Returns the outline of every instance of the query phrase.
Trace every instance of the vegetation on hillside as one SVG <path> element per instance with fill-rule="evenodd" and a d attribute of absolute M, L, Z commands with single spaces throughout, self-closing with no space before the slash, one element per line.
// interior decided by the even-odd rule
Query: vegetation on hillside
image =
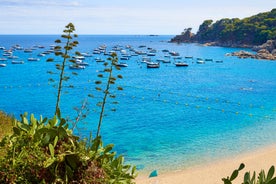
<path fill-rule="evenodd" d="M 227 18 L 222 19 L 215 22 L 212 20 L 206 20 L 200 25 L 197 34 L 191 34 L 191 28 L 185 29 L 183 33 L 175 37 L 170 41 L 175 42 L 191 42 L 208 43 L 213 42 L 218 45 L 227 46 L 243 46 L 248 45 L 250 46 L 255 45 L 259 45 L 264 43 L 268 40 L 276 40 L 276 9 L 273 9 L 269 12 L 259 13 L 259 14 L 246 18 L 242 19 L 236 18 L 231 19 Z M 191 35 L 188 38 L 187 35 Z"/>

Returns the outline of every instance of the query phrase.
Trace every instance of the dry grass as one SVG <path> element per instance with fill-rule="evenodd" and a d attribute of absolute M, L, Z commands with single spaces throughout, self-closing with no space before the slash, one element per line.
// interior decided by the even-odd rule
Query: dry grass
<path fill-rule="evenodd" d="M 0 142 L 4 136 L 12 133 L 12 126 L 13 118 L 10 116 L 1 111 L 0 112 Z M 3 150 L 0 149 L 0 156 L 3 156 Z"/>

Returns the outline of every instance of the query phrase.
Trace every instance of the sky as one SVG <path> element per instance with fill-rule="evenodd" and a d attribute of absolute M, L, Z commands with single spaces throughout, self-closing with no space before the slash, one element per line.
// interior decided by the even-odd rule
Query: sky
<path fill-rule="evenodd" d="M 179 34 L 186 28 L 192 28 L 192 32 L 196 32 L 200 24 L 205 20 L 210 19 L 216 21 L 222 18 L 244 18 L 258 13 L 270 11 L 276 7 L 276 0 L 196 0 L 136 0 L 134 1 L 128 0 L 39 0 L 0 0 L 0 34 L 61 34 L 65 26 L 71 21 L 75 26 L 77 34 L 142 34 L 171 35 Z"/>

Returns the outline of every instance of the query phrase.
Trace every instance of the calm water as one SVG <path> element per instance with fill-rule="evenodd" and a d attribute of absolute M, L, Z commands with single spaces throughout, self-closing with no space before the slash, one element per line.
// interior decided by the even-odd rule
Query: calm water
<path fill-rule="evenodd" d="M 128 66 L 117 72 L 123 75 L 124 79 L 116 82 L 125 89 L 121 91 L 115 91 L 119 104 L 115 106 L 116 112 L 111 111 L 112 105 L 108 105 L 101 133 L 106 144 L 111 142 L 115 144 L 115 150 L 126 157 L 126 161 L 137 166 L 144 171 L 149 171 L 154 169 L 167 170 L 183 168 L 244 152 L 267 145 L 276 143 L 276 62 L 228 57 L 224 54 L 240 49 L 215 47 L 205 47 L 194 44 L 173 44 L 167 42 L 172 36 L 93 36 L 83 35 L 78 38 L 79 44 L 78 51 L 92 53 L 94 49 L 102 45 L 106 45 L 109 52 L 114 45 L 119 45 L 128 52 L 126 45 L 131 45 L 134 49 L 146 51 L 150 48 L 156 49 L 157 53 L 153 60 L 164 57 L 163 49 L 179 52 L 185 61 L 189 63 L 189 67 L 177 67 L 173 63 L 161 64 L 160 68 L 154 69 L 147 69 L 146 64 L 142 63 L 142 56 L 132 56 L 127 62 Z M 36 45 L 43 45 L 45 48 L 35 50 L 31 53 L 24 53 L 21 49 L 12 53 L 24 60 L 26 64 L 18 65 L 11 64 L 11 60 L 6 61 L 7 66 L 0 69 L 0 109 L 19 117 L 20 113 L 27 112 L 50 117 L 54 113 L 55 95 L 55 89 L 48 84 L 48 80 L 51 76 L 46 72 L 50 70 L 54 71 L 54 63 L 47 63 L 46 59 L 54 55 L 49 55 L 40 58 L 38 62 L 27 61 L 27 57 L 37 57 L 37 54 L 49 49 L 49 48 L 59 36 L 12 36 L 2 35 L 0 39 L 0 45 L 9 48 L 17 43 L 24 48 L 30 48 Z M 95 62 L 96 57 L 106 58 L 103 54 L 85 58 L 90 65 L 83 70 L 77 71 L 78 75 L 66 84 L 72 84 L 76 87 L 62 96 L 62 114 L 71 118 L 76 117 L 76 111 L 72 108 L 81 106 L 83 100 L 87 98 L 87 94 L 93 94 L 96 98 L 88 98 L 90 113 L 84 122 L 78 124 L 78 132 L 82 136 L 88 136 L 90 131 L 95 134 L 99 110 L 95 105 L 99 99 L 100 94 L 96 92 L 94 82 L 98 73 L 102 71 L 102 63 Z M 203 64 L 196 64 L 197 58 L 207 59 L 214 59 Z M 193 56 L 193 59 L 184 59 L 185 56 Z M 1 49 L 0 54 L 2 59 L 3 52 Z M 222 63 L 214 62 L 221 59 Z M 142 44 L 147 47 L 139 48 Z"/>

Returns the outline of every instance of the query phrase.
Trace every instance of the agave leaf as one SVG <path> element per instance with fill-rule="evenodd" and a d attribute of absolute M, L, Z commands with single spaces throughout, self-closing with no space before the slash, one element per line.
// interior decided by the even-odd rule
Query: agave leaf
<path fill-rule="evenodd" d="M 54 157 L 54 147 L 50 142 L 49 147 L 51 157 Z"/>
<path fill-rule="evenodd" d="M 43 164 L 44 168 L 48 168 L 50 166 L 56 161 L 56 159 L 54 156 L 53 158 L 51 157 L 47 159 Z"/>
<path fill-rule="evenodd" d="M 53 147 L 54 146 L 55 148 L 58 141 L 58 136 L 55 136 L 54 143 Z"/>
<path fill-rule="evenodd" d="M 274 166 L 271 166 L 268 172 L 267 177 L 267 181 L 271 180 L 274 174 L 275 170 Z"/>

